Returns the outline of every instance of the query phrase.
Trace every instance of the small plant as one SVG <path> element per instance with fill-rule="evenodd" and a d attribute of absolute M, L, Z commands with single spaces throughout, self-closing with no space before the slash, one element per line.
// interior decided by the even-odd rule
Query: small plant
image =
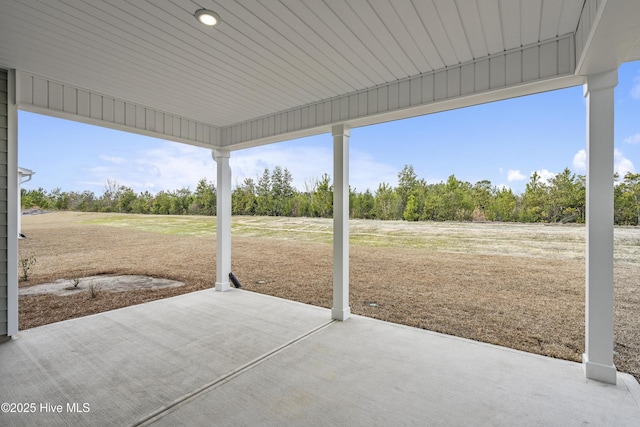
<path fill-rule="evenodd" d="M 79 277 L 75 277 L 71 279 L 70 278 L 71 285 L 72 283 L 73 288 L 77 288 L 79 284 L 81 279 Z"/>
<path fill-rule="evenodd" d="M 100 286 L 94 283 L 90 283 L 88 286 L 88 291 L 91 299 L 96 299 L 100 292 Z"/>
<path fill-rule="evenodd" d="M 36 263 L 36 257 L 32 255 L 28 257 L 20 259 L 19 264 L 22 273 L 19 280 L 22 281 L 27 281 L 29 278 L 31 270 Z"/>

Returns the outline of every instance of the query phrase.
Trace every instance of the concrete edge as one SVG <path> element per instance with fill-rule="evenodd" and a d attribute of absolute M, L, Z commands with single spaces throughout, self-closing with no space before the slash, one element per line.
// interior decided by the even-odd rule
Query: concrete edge
<path fill-rule="evenodd" d="M 618 372 L 618 377 L 621 381 L 626 387 L 629 391 L 632 397 L 640 408 L 640 384 L 633 375 L 626 373 Z"/>

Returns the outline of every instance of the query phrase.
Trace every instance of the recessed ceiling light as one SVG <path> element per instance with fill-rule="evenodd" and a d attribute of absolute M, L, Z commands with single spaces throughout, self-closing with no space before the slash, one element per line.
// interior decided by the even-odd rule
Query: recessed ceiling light
<path fill-rule="evenodd" d="M 195 16 L 198 21 L 203 24 L 209 26 L 214 26 L 219 23 L 220 19 L 219 15 L 214 12 L 210 10 L 204 9 L 200 9 L 195 12 Z"/>

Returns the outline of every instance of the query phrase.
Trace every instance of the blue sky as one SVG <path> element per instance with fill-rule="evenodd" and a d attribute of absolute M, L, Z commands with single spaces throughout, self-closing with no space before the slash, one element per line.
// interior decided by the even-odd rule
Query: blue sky
<path fill-rule="evenodd" d="M 368 188 L 374 192 L 382 181 L 396 186 L 398 172 L 407 164 L 413 165 L 417 175 L 431 183 L 443 181 L 453 173 L 458 179 L 474 183 L 485 178 L 499 186 L 508 186 L 518 193 L 522 192 L 531 174 L 536 170 L 544 177 L 550 177 L 568 167 L 575 173 L 584 174 L 586 113 L 583 90 L 582 86 L 388 123 L 352 129 L 350 143 L 350 185 L 361 192 Z M 41 187 L 48 191 L 58 187 L 66 191 L 92 191 L 101 196 L 107 179 L 132 188 L 137 192 L 171 190 L 188 187 L 193 190 L 201 177 L 215 182 L 215 163 L 211 157 L 210 150 L 21 111 L 19 115 L 19 165 L 36 171 L 32 180 L 23 186 L 28 189 Z M 332 139 L 330 133 L 231 153 L 231 163 L 234 185 L 249 177 L 257 180 L 266 166 L 271 170 L 277 165 L 290 170 L 296 187 L 301 190 L 325 173 L 332 174 Z M 640 171 L 640 61 L 621 65 L 615 101 L 615 169 L 622 174 Z"/>

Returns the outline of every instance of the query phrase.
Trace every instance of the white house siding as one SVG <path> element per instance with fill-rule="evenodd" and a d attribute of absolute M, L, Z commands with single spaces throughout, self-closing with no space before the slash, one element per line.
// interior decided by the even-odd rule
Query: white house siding
<path fill-rule="evenodd" d="M 209 148 L 214 148 L 218 145 L 219 131 L 217 127 L 137 104 L 102 94 L 86 90 L 21 71 L 17 71 L 17 101 L 20 108 L 25 110 L 107 127 Z"/>

